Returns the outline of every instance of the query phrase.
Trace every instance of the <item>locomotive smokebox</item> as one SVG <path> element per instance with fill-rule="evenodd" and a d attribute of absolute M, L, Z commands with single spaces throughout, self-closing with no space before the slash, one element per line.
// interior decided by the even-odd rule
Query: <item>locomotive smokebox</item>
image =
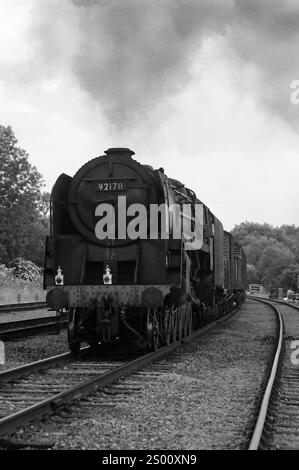
<path fill-rule="evenodd" d="M 110 148 L 104 152 L 107 156 L 113 156 L 113 155 L 121 158 L 122 156 L 125 157 L 132 157 L 132 155 L 136 155 L 134 154 L 136 153 L 128 148 Z"/>

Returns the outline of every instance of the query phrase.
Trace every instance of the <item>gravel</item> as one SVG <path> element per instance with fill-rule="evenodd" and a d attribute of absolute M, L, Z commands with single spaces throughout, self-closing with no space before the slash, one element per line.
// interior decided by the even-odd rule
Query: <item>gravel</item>
<path fill-rule="evenodd" d="M 3 370 L 12 368 L 31 362 L 51 356 L 63 353 L 69 351 L 67 340 L 67 334 L 66 329 L 62 329 L 59 335 L 47 333 L 48 334 L 41 334 L 16 341 L 9 341 L 5 342 L 5 364 L 0 365 L 0 371 Z"/>
<path fill-rule="evenodd" d="M 277 449 L 290 450 L 299 449 L 299 393 L 298 389 L 299 377 L 299 364 L 292 363 L 291 359 L 291 355 L 294 350 L 292 346 L 293 341 L 299 340 L 299 311 L 287 305 L 275 304 L 282 314 L 284 325 L 284 351 L 282 367 L 278 384 L 278 393 L 274 394 L 273 406 L 272 406 L 269 414 L 267 448 L 272 450 Z"/>
<path fill-rule="evenodd" d="M 215 449 L 237 449 L 244 448 L 250 435 L 264 383 L 267 369 L 275 341 L 275 316 L 269 307 L 247 300 L 238 313 L 230 319 L 210 330 L 203 336 L 176 352 L 135 374 L 83 399 L 68 408 L 68 412 L 35 422 L 18 432 L 15 437 L 27 440 L 52 442 L 56 449 Z"/>

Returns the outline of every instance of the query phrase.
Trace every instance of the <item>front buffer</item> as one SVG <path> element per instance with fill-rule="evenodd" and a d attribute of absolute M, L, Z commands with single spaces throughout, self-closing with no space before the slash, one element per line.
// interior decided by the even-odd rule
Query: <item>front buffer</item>
<path fill-rule="evenodd" d="M 103 343 L 107 343 L 120 337 L 135 337 L 139 345 L 155 350 L 162 344 L 166 344 L 177 338 L 176 326 L 179 321 L 176 317 L 181 315 L 182 308 L 176 308 L 172 306 L 165 306 L 164 298 L 169 297 L 170 286 L 162 285 L 153 286 L 139 285 L 102 285 L 66 286 L 48 287 L 47 304 L 50 309 L 58 311 L 65 309 L 69 310 L 68 338 L 71 351 L 77 352 L 84 341 L 93 346 Z M 188 318 L 189 323 L 193 320 Z"/>

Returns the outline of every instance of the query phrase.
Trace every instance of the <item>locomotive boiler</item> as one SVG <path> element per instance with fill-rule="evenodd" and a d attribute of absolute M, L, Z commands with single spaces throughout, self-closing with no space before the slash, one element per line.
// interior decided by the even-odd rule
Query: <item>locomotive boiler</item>
<path fill-rule="evenodd" d="M 46 239 L 44 286 L 47 290 L 47 304 L 50 309 L 58 311 L 65 309 L 69 311 L 68 338 L 71 351 L 78 351 L 83 341 L 93 345 L 122 338 L 128 341 L 136 341 L 142 347 L 155 350 L 162 345 L 179 340 L 201 326 L 232 310 L 237 303 L 243 300 L 246 286 L 246 260 L 243 250 L 233 239 L 232 235 L 224 231 L 221 223 L 208 208 L 199 200 L 194 192 L 179 181 L 168 177 L 162 168 L 156 169 L 139 163 L 133 158 L 134 152 L 126 148 L 109 148 L 104 154 L 83 165 L 73 177 L 63 174 L 58 177 L 51 194 L 50 234 Z"/>

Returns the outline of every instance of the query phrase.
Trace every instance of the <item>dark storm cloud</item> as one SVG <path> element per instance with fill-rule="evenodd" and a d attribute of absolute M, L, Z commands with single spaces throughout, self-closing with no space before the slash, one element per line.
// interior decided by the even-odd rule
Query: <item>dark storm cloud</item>
<path fill-rule="evenodd" d="M 120 125 L 142 117 L 147 111 L 152 109 L 164 97 L 175 93 L 188 83 L 191 61 L 200 48 L 203 39 L 209 35 L 223 33 L 225 25 L 230 19 L 232 14 L 231 1 L 225 3 L 214 0 L 165 0 L 161 1 L 147 0 L 116 0 L 112 1 L 80 0 L 70 0 L 63 4 L 54 0 L 46 2 L 36 3 L 34 11 L 34 30 L 38 39 L 40 59 L 49 75 L 70 68 L 81 87 L 101 106 L 109 120 Z"/>
<path fill-rule="evenodd" d="M 298 55 L 299 47 L 299 12 L 297 1 L 263 0 L 67 0 L 44 0 L 36 2 L 32 12 L 32 42 L 36 50 L 36 56 L 25 66 L 26 59 L 5 74 L 19 78 L 26 83 L 49 78 L 64 73 L 72 75 L 82 88 L 102 109 L 110 121 L 124 127 L 133 120 L 146 118 L 146 114 L 167 96 L 173 95 L 188 84 L 190 76 L 190 67 L 204 40 L 210 36 L 220 35 L 224 37 L 228 46 L 234 51 L 236 59 L 231 65 L 236 82 L 238 82 L 238 64 L 252 64 L 257 68 L 259 84 L 256 94 L 258 100 L 266 105 L 267 109 L 292 122 L 298 114 L 297 108 L 289 100 L 291 80 L 299 79 Z"/>
<path fill-rule="evenodd" d="M 146 109 L 150 109 L 164 96 L 174 93 L 188 81 L 189 66 L 204 37 L 209 34 L 217 32 L 222 29 L 230 14 L 228 4 L 224 7 L 219 2 L 211 1 L 185 0 L 143 1 L 137 0 L 125 1 L 121 0 L 109 2 L 73 0 L 73 4 L 80 10 L 79 26 L 82 36 L 80 48 L 73 63 L 73 70 L 80 82 L 81 86 L 104 105 L 111 120 L 121 123 L 141 115 Z"/>
<path fill-rule="evenodd" d="M 299 10 L 297 0 L 288 0 L 281 2 L 277 0 L 241 0 L 236 1 L 234 18 L 227 30 L 227 36 L 233 49 L 244 62 L 251 63 L 257 67 L 260 77 L 260 86 L 257 91 L 262 102 L 275 113 L 298 126 L 298 109 L 290 103 L 290 85 L 292 81 L 299 78 Z"/>

